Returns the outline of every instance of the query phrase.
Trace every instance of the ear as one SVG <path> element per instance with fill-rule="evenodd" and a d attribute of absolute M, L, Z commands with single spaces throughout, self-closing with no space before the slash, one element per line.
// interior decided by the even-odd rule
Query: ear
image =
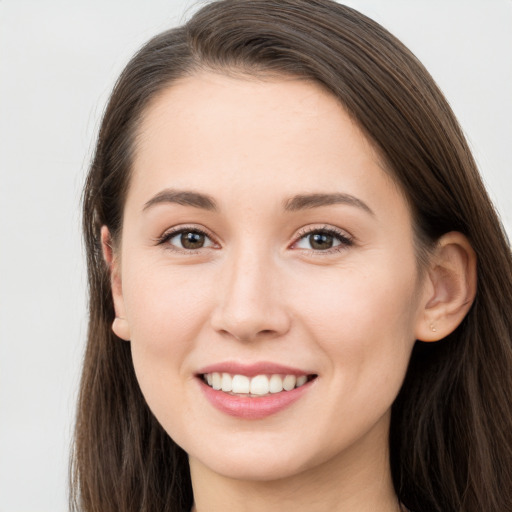
<path fill-rule="evenodd" d="M 459 232 L 451 232 L 442 236 L 439 240 L 427 272 L 421 309 L 416 328 L 416 339 L 427 342 L 438 341 L 453 332 L 462 321 L 468 312 L 475 298 L 477 284 L 476 255 L 467 238 Z"/>
<path fill-rule="evenodd" d="M 113 332 L 120 338 L 127 341 L 130 341 L 130 331 L 128 321 L 126 320 L 121 278 L 119 259 L 114 250 L 111 235 L 109 230 L 106 226 L 102 226 L 101 231 L 101 239 L 103 255 L 106 263 L 109 269 L 111 288 L 115 312 L 116 317 L 112 325 Z"/>

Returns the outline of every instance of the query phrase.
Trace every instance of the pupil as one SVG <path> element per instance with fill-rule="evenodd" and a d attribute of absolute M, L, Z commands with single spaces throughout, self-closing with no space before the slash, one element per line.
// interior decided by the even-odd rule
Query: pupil
<path fill-rule="evenodd" d="M 195 249 L 200 248 L 204 245 L 204 241 L 205 237 L 203 234 L 195 232 L 186 232 L 181 234 L 181 243 L 184 248 L 189 249 Z"/>
<path fill-rule="evenodd" d="M 317 233 L 310 235 L 310 244 L 313 249 L 324 250 L 331 248 L 333 245 L 333 236 L 328 234 Z"/>

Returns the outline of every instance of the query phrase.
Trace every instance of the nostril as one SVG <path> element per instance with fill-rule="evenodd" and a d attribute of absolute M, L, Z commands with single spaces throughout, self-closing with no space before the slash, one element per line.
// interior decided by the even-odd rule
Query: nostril
<path fill-rule="evenodd" d="M 239 341 L 247 342 L 272 338 L 284 335 L 291 329 L 291 317 L 285 305 L 273 299 L 270 293 L 262 292 L 255 294 L 254 286 L 250 289 L 245 284 L 238 282 L 232 289 L 220 294 L 219 303 L 211 313 L 210 324 L 213 329 L 224 338 L 228 335 Z"/>
<path fill-rule="evenodd" d="M 252 330 L 248 329 L 246 330 L 234 328 L 232 331 L 224 330 L 219 331 L 222 335 L 226 336 L 230 336 L 234 337 L 237 341 L 244 342 L 252 342 L 252 341 L 270 338 L 276 337 L 280 335 L 278 331 L 270 329 L 256 330 Z"/>

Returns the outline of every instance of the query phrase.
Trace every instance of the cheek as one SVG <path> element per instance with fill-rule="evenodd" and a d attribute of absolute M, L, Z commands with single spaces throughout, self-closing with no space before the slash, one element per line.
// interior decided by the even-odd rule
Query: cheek
<path fill-rule="evenodd" d="M 304 317 L 309 339 L 315 339 L 318 348 L 325 354 L 323 372 L 329 384 L 329 393 L 325 393 L 325 401 L 318 411 L 318 418 L 325 418 L 326 429 L 330 432 L 334 443 L 339 442 L 341 447 L 348 439 L 354 439 L 384 417 L 397 396 L 405 375 L 414 341 L 415 305 L 415 262 L 413 258 L 409 268 L 380 260 L 380 264 L 367 265 L 364 270 L 346 268 L 334 279 L 316 281 L 316 286 L 309 287 L 307 295 L 302 294 L 302 303 L 297 306 L 308 313 Z M 336 431 L 343 423 L 345 427 L 343 436 Z"/>
<path fill-rule="evenodd" d="M 406 261 L 395 262 L 392 258 L 368 258 L 366 266 L 348 267 L 327 276 L 316 276 L 315 285 L 307 288 L 307 294 L 294 294 L 299 298 L 298 308 L 308 312 L 305 316 L 309 333 L 328 356 L 333 372 L 341 368 L 344 375 L 351 375 L 353 384 L 360 378 L 371 382 L 402 379 L 414 342 L 414 332 L 416 313 L 416 260 L 412 257 Z"/>
<path fill-rule="evenodd" d="M 201 332 L 208 324 L 212 292 L 215 288 L 213 282 L 208 283 L 208 276 L 186 268 L 172 268 L 164 265 L 152 264 L 136 267 L 125 267 L 127 271 L 123 284 L 126 312 L 130 324 L 132 357 L 135 371 L 139 385 L 149 407 L 167 431 L 180 438 L 183 427 L 182 418 L 186 417 L 192 403 L 188 383 L 192 379 L 190 359 L 201 336 Z"/>
<path fill-rule="evenodd" d="M 154 350 L 165 350 L 169 348 L 169 344 L 175 344 L 184 341 L 203 325 L 204 313 L 209 303 L 210 295 L 207 276 L 201 276 L 182 268 L 173 268 L 163 265 L 157 266 L 149 264 L 145 267 L 129 273 L 123 280 L 123 295 L 133 338 L 141 343 L 152 345 Z"/>
<path fill-rule="evenodd" d="M 208 323 L 211 303 L 211 295 L 215 283 L 209 283 L 207 274 L 181 267 L 174 268 L 156 263 L 137 267 L 128 267 L 123 282 L 123 291 L 126 313 L 130 325 L 133 362 L 142 389 L 165 381 L 170 385 L 178 385 L 184 376 L 190 379 L 187 357 L 194 349 L 201 332 Z"/>

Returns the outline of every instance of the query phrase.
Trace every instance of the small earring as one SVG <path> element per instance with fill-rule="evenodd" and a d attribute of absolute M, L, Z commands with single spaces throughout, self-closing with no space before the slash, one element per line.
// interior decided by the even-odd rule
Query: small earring
<path fill-rule="evenodd" d="M 432 322 L 430 325 L 430 330 L 431 328 L 432 332 L 437 332 L 437 330 L 434 324 Z"/>

